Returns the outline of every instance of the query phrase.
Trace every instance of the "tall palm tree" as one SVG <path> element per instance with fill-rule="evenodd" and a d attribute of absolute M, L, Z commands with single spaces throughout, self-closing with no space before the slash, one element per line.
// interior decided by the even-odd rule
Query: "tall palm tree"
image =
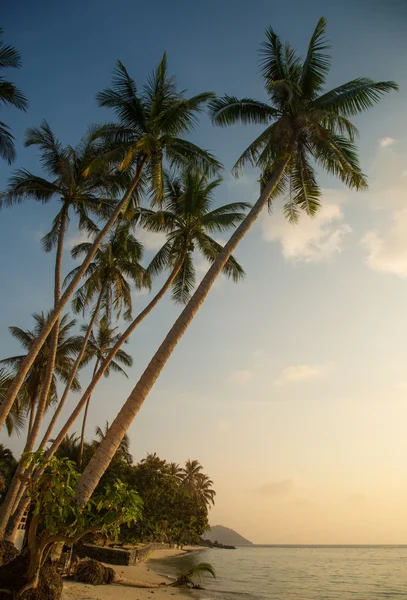
<path fill-rule="evenodd" d="M 111 321 L 113 309 L 120 316 L 122 309 L 125 309 L 124 317 L 128 320 L 131 316 L 132 302 L 131 289 L 129 279 L 136 285 L 136 289 L 140 289 L 145 286 L 149 286 L 150 278 L 140 263 L 142 256 L 142 246 L 131 233 L 129 224 L 122 224 L 114 229 L 108 241 L 100 246 L 85 273 L 86 281 L 77 291 L 72 302 L 72 308 L 76 313 L 85 311 L 91 302 L 96 298 L 96 303 L 91 312 L 91 316 L 88 326 L 84 330 L 83 343 L 57 408 L 50 422 L 39 449 L 44 448 L 51 435 L 54 426 L 61 412 L 70 391 L 71 385 L 82 362 L 94 325 L 103 309 L 106 320 Z M 92 243 L 82 243 L 72 249 L 71 253 L 74 259 L 87 253 Z M 81 267 L 75 267 L 65 279 L 64 286 L 72 279 Z"/>
<path fill-rule="evenodd" d="M 4 77 L 0 75 L 0 104 L 10 104 L 14 106 L 19 110 L 26 111 L 28 103 L 24 94 L 12 83 L 4 79 Z M 14 143 L 14 137 L 11 133 L 10 129 L 4 122 L 0 122 L 0 156 L 10 164 L 15 160 L 16 155 Z M 19 51 L 14 47 L 6 44 L 1 39 L 0 44 L 0 72 L 7 68 L 12 68 L 19 69 L 21 66 L 21 57 Z M 3 29 L 0 27 L 0 35 L 3 35 Z"/>
<path fill-rule="evenodd" d="M 361 189 L 366 188 L 366 180 L 360 169 L 354 140 L 356 132 L 348 118 L 370 107 L 386 93 L 398 88 L 394 82 L 376 82 L 362 78 L 350 82 L 328 92 L 322 93 L 329 67 L 325 37 L 326 20 L 320 19 L 311 39 L 305 60 L 301 61 L 289 44 L 284 45 L 271 28 L 266 31 L 267 40 L 263 47 L 263 65 L 262 72 L 269 104 L 246 98 L 242 100 L 226 97 L 212 102 L 213 122 L 225 125 L 236 121 L 265 124 L 265 130 L 240 158 L 237 163 L 237 169 L 247 163 L 253 163 L 261 169 L 261 189 L 259 198 L 222 250 L 152 359 L 114 421 L 103 442 L 91 459 L 76 488 L 76 499 L 80 505 L 90 497 L 122 438 L 136 415 L 172 353 L 199 309 L 230 256 L 271 198 L 288 186 L 292 193 L 286 204 L 286 213 L 295 219 L 299 209 L 313 215 L 318 205 L 320 194 L 313 168 L 313 161 L 352 188 Z"/>
<path fill-rule="evenodd" d="M 135 83 L 123 65 L 119 62 L 114 75 L 112 86 L 98 95 L 99 104 L 113 109 L 118 117 L 119 123 L 105 126 L 92 136 L 99 139 L 102 134 L 110 152 L 103 152 L 103 160 L 98 156 L 91 160 L 82 173 L 85 178 L 94 172 L 99 176 L 103 165 L 107 161 L 119 160 L 122 171 L 131 173 L 130 182 L 122 199 L 117 205 L 101 231 L 96 236 L 80 269 L 70 283 L 55 306 L 42 332 L 21 366 L 0 409 L 0 428 L 1 428 L 29 369 L 35 357 L 92 260 L 97 249 L 120 215 L 125 212 L 142 179 L 144 170 L 151 176 L 152 190 L 158 200 L 162 194 L 162 162 L 165 157 L 171 165 L 196 167 L 214 172 L 222 166 L 210 153 L 187 141 L 183 137 L 193 129 L 197 121 L 197 116 L 209 99 L 214 97 L 213 93 L 205 92 L 186 99 L 184 93 L 177 91 L 174 78 L 168 75 L 167 58 L 165 54 L 155 71 L 139 94 Z M 10 202 L 10 197 L 6 195 L 4 202 Z"/>
<path fill-rule="evenodd" d="M 116 333 L 118 327 L 113 327 L 105 317 L 100 322 L 96 335 L 91 331 L 85 355 L 84 363 L 95 357 L 95 365 L 93 375 L 97 372 L 98 367 L 109 353 L 111 349 L 117 342 L 120 337 L 120 333 Z M 119 363 L 127 367 L 131 367 L 133 363 L 132 357 L 121 348 L 116 354 L 115 360 L 112 360 L 104 373 L 104 377 L 109 377 L 112 371 L 123 375 L 128 378 L 127 374 Z M 85 408 L 82 426 L 78 466 L 82 464 L 86 425 L 91 396 L 88 397 Z M 86 333 L 87 327 L 83 325 L 82 330 Z"/>
<path fill-rule="evenodd" d="M 39 431 L 42 419 L 39 409 L 39 403 L 46 381 L 48 370 L 48 364 L 52 350 L 52 334 L 46 339 L 46 344 L 42 347 L 26 377 L 24 388 L 29 397 L 29 407 L 30 415 L 27 439 L 23 452 L 32 452 Z M 75 324 L 76 320 L 69 320 L 69 315 L 64 315 L 61 320 L 55 363 L 51 384 L 48 390 L 46 401 L 41 410 L 45 411 L 47 407 L 57 401 L 57 381 L 67 382 L 74 364 L 76 355 L 81 347 L 81 337 L 77 335 L 71 335 L 71 331 Z M 37 338 L 48 317 L 43 313 L 33 315 L 35 322 L 34 330 L 26 330 L 13 326 L 9 328 L 13 337 L 19 341 L 25 350 L 29 351 L 31 346 Z M 8 519 L 19 491 L 21 475 L 25 469 L 25 464 L 21 461 L 0 510 L 0 518 Z M 16 370 L 27 355 L 18 355 L 1 360 L 0 363 Z M 80 390 L 79 380 L 75 378 L 72 389 L 76 391 Z"/>
<path fill-rule="evenodd" d="M 77 433 L 73 433 L 65 436 L 58 449 L 57 454 L 58 458 L 66 458 L 78 464 L 79 464 L 80 444 L 80 437 Z"/>
<path fill-rule="evenodd" d="M 250 206 L 245 203 L 234 203 L 213 208 L 213 194 L 219 183 L 219 178 L 209 183 L 204 175 L 189 171 L 181 177 L 166 175 L 165 193 L 159 211 L 140 209 L 137 214 L 142 225 L 147 229 L 153 231 L 163 231 L 167 233 L 167 241 L 154 258 L 147 269 L 147 275 L 156 276 L 165 268 L 169 269 L 169 275 L 162 287 L 149 303 L 129 325 L 100 366 L 76 407 L 59 433 L 48 453 L 50 457 L 58 444 L 69 430 L 119 349 L 143 320 L 173 286 L 173 300 L 186 303 L 195 284 L 195 271 L 193 263 L 195 246 L 202 256 L 210 262 L 214 261 L 223 247 L 213 239 L 210 234 L 224 231 L 234 226 L 244 218 L 243 210 Z M 244 271 L 237 261 L 231 255 L 223 268 L 223 272 L 235 281 L 243 277 Z"/>
<path fill-rule="evenodd" d="M 71 335 L 72 330 L 75 325 L 76 320 L 69 320 L 69 315 L 64 315 L 61 321 L 60 335 L 58 337 L 58 342 L 53 379 L 48 393 L 46 407 L 57 402 L 57 381 L 66 382 L 70 376 L 75 357 L 80 348 L 81 337 L 75 334 Z M 50 337 L 42 348 L 30 370 L 26 378 L 24 389 L 27 396 L 27 409 L 30 413 L 27 442 L 31 436 L 37 404 L 42 391 L 46 377 L 48 362 L 51 351 L 51 340 Z M 47 316 L 43 313 L 35 313 L 33 316 L 35 323 L 33 330 L 27 330 L 14 326 L 9 327 L 12 336 L 19 341 L 23 348 L 28 351 L 44 325 Z M 25 356 L 25 354 L 10 357 L 0 360 L 0 365 L 5 365 L 16 370 Z M 80 391 L 79 379 L 75 378 L 73 385 L 73 391 Z"/>
<path fill-rule="evenodd" d="M 170 462 L 168 466 L 168 470 L 170 475 L 175 478 L 175 480 L 180 484 L 183 478 L 183 470 L 178 463 L 174 462 Z"/>

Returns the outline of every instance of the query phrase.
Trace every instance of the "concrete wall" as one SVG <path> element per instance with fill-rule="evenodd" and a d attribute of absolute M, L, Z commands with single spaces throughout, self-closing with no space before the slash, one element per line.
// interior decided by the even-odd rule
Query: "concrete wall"
<path fill-rule="evenodd" d="M 105 547 L 88 544 L 79 544 L 74 546 L 74 553 L 78 555 L 81 558 L 89 558 L 112 565 L 134 565 L 146 559 L 151 552 L 155 549 L 170 548 L 169 544 L 153 543 L 142 546 L 131 548 L 119 548 Z"/>

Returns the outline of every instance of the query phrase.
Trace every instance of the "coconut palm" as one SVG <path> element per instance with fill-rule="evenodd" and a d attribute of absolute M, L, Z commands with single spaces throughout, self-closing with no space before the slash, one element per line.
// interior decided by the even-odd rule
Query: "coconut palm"
<path fill-rule="evenodd" d="M 312 215 L 319 205 L 320 194 L 313 167 L 313 161 L 350 187 L 358 190 L 366 188 L 366 180 L 359 166 L 355 141 L 356 129 L 348 118 L 372 106 L 386 93 L 398 88 L 394 82 L 376 82 L 362 77 L 327 92 L 322 92 L 329 69 L 329 60 L 325 38 L 326 21 L 321 18 L 311 38 L 307 54 L 302 62 L 289 44 L 284 45 L 271 28 L 266 31 L 267 41 L 262 47 L 263 65 L 262 72 L 269 103 L 260 102 L 247 98 L 241 100 L 226 97 L 212 102 L 212 115 L 214 122 L 223 125 L 236 122 L 264 124 L 265 130 L 238 160 L 237 169 L 250 162 L 261 168 L 261 189 L 259 198 L 222 250 L 152 359 L 112 424 L 109 432 L 89 463 L 76 487 L 76 498 L 79 505 L 87 501 L 108 465 L 121 439 L 136 415 L 172 353 L 199 309 L 230 256 L 271 198 L 288 187 L 291 193 L 286 204 L 286 214 L 295 219 L 300 209 Z"/>
<path fill-rule="evenodd" d="M 69 378 L 75 357 L 80 348 L 81 340 L 80 336 L 70 334 L 77 321 L 69 319 L 69 315 L 64 315 L 61 321 L 60 333 L 58 337 L 58 342 L 54 373 L 50 390 L 48 391 L 47 406 L 54 404 L 57 400 L 57 381 L 66 382 Z M 30 370 L 26 378 L 24 389 L 27 396 L 27 408 L 30 414 L 27 441 L 33 433 L 32 430 L 34 423 L 35 412 L 42 390 L 46 376 L 48 363 L 51 350 L 51 341 L 49 337 L 46 344 L 42 348 Z M 33 316 L 35 323 L 33 330 L 27 330 L 14 326 L 9 327 L 12 336 L 19 341 L 23 348 L 28 351 L 44 325 L 47 317 L 44 313 L 35 313 Z M 15 370 L 24 359 L 25 354 L 10 357 L 0 360 L 0 365 L 5 365 Z M 79 378 L 75 378 L 73 385 L 73 391 L 80 391 Z"/>
<path fill-rule="evenodd" d="M 198 473 L 195 478 L 194 496 L 200 503 L 206 507 L 209 507 L 210 504 L 214 505 L 216 493 L 212 486 L 213 486 L 213 481 L 206 475 L 202 473 Z"/>
<path fill-rule="evenodd" d="M 100 365 L 121 336 L 116 332 L 118 328 L 112 326 L 105 317 L 100 321 L 96 336 L 92 331 L 90 335 L 84 359 L 84 364 L 93 358 L 95 359 L 94 375 Z M 104 373 L 104 377 L 109 377 L 112 371 L 116 372 L 128 377 L 126 373 L 119 363 L 127 367 L 131 367 L 133 363 L 132 357 L 122 349 L 119 349 L 115 356 L 115 360 L 112 360 Z M 81 433 L 81 439 L 78 465 L 82 465 L 84 442 L 85 444 L 85 432 L 89 406 L 91 399 L 89 395 L 85 408 Z M 87 326 L 82 326 L 82 331 L 87 332 Z"/>
<path fill-rule="evenodd" d="M 190 459 L 186 461 L 185 466 L 182 470 L 183 474 L 183 480 L 182 480 L 184 488 L 192 495 L 195 491 L 196 487 L 196 479 L 198 475 L 202 473 L 203 468 L 198 460 L 190 460 Z"/>
<path fill-rule="evenodd" d="M 234 227 L 244 218 L 244 212 L 251 206 L 246 203 L 234 203 L 213 208 L 214 192 L 221 182 L 219 178 L 208 183 L 206 175 L 189 170 L 178 176 L 170 173 L 165 176 L 165 194 L 159 211 L 140 209 L 140 221 L 146 229 L 155 232 L 165 232 L 168 240 L 157 253 L 147 270 L 152 276 L 158 276 L 165 268 L 169 269 L 171 274 L 165 288 L 172 287 L 172 299 L 186 305 L 195 286 L 194 251 L 198 251 L 204 259 L 212 263 L 222 249 L 221 245 L 212 238 L 210 234 L 222 232 Z M 234 258 L 230 257 L 223 269 L 224 273 L 236 282 L 244 276 L 244 271 Z"/>
<path fill-rule="evenodd" d="M 58 458 L 66 458 L 78 464 L 79 463 L 80 443 L 80 436 L 75 433 L 66 435 L 58 448 L 57 455 Z"/>
<path fill-rule="evenodd" d="M 20 434 L 26 425 L 27 409 L 29 406 L 29 396 L 27 392 L 26 386 L 23 386 L 20 391 L 19 395 L 10 412 L 5 422 L 5 426 L 8 434 L 10 436 L 14 433 Z M 12 373 L 3 368 L 0 368 L 0 405 L 2 403 L 12 381 L 13 377 Z"/>
<path fill-rule="evenodd" d="M 153 231 L 163 231 L 167 233 L 168 240 L 153 259 L 147 269 L 147 276 L 156 276 L 166 267 L 169 271 L 169 275 L 161 288 L 147 305 L 130 324 L 100 366 L 76 407 L 59 433 L 50 451 L 50 455 L 69 430 L 119 349 L 139 325 L 150 313 L 171 287 L 173 288 L 173 300 L 180 302 L 187 302 L 195 282 L 194 253 L 195 248 L 209 263 L 214 261 L 222 246 L 211 237 L 211 233 L 222 232 L 235 225 L 245 217 L 243 211 L 249 206 L 245 203 L 233 203 L 216 208 L 212 208 L 213 194 L 220 180 L 208 181 L 204 175 L 192 171 L 180 177 L 166 175 L 165 194 L 159 210 L 140 209 L 136 213 L 140 223 L 147 229 Z M 243 277 L 244 271 L 232 255 L 223 268 L 223 272 L 235 281 Z M 83 305 L 86 292 L 81 292 L 79 299 L 79 308 Z"/>
<path fill-rule="evenodd" d="M 180 484 L 183 478 L 183 470 L 178 463 L 172 462 L 168 464 L 168 471 L 171 476 L 175 478 L 175 480 Z"/>
<path fill-rule="evenodd" d="M 162 195 L 162 162 L 164 157 L 174 166 L 196 167 L 214 172 L 222 166 L 211 154 L 183 138 L 193 129 L 197 121 L 197 116 L 209 99 L 213 98 L 213 94 L 208 91 L 186 99 L 184 93 L 177 91 L 174 78 L 168 75 L 166 54 L 164 55 L 156 70 L 144 86 L 142 93 L 138 94 L 136 84 L 120 61 L 114 74 L 112 87 L 105 90 L 98 95 L 99 105 L 113 108 L 119 120 L 118 124 L 106 125 L 93 134 L 92 139 L 102 136 L 109 151 L 103 153 L 103 160 L 98 156 L 90 161 L 88 166 L 82 173 L 85 178 L 94 172 L 97 180 L 105 161 L 120 160 L 120 170 L 131 173 L 130 182 L 122 199 L 117 205 L 101 231 L 96 237 L 80 269 L 67 287 L 51 314 L 43 331 L 18 371 L 0 411 L 0 426 L 1 428 L 29 369 L 46 337 L 51 330 L 93 258 L 97 249 L 120 215 L 126 213 L 133 196 L 137 191 L 145 170 L 150 175 L 151 187 L 156 199 L 160 199 Z M 5 202 L 10 200 L 6 195 Z"/>
<path fill-rule="evenodd" d="M 5 80 L 3 76 L 0 76 L 0 104 L 10 104 L 14 106 L 19 110 L 26 111 L 28 103 L 24 94 L 12 83 Z M 14 144 L 14 137 L 11 133 L 10 129 L 4 122 L 0 122 L 0 156 L 10 164 L 15 160 L 16 154 Z M 20 69 L 21 65 L 21 57 L 19 51 L 14 47 L 6 44 L 1 39 L 0 44 L 0 73 L 3 69 L 10 68 Z M 3 35 L 3 29 L 0 27 L 0 35 Z"/>
<path fill-rule="evenodd" d="M 32 452 L 38 434 L 43 415 L 39 413 L 39 404 L 48 373 L 48 364 L 52 350 L 52 334 L 47 337 L 46 343 L 41 349 L 26 377 L 23 388 L 28 396 L 28 403 L 30 416 L 27 439 L 23 452 Z M 81 347 L 81 336 L 70 334 L 77 321 L 69 319 L 69 315 L 64 315 L 61 320 L 55 362 L 55 367 L 43 410 L 57 401 L 57 381 L 67 382 L 74 364 L 75 358 Z M 23 347 L 28 352 L 40 333 L 48 317 L 44 313 L 34 314 L 35 325 L 32 330 L 26 330 L 13 326 L 9 328 L 13 337 L 19 341 Z M 8 520 L 20 486 L 20 476 L 25 469 L 25 464 L 21 461 L 0 510 L 0 520 Z M 16 370 L 27 355 L 16 355 L 0 361 L 4 365 Z M 76 377 L 71 388 L 75 391 L 81 390 L 79 382 Z"/>
<path fill-rule="evenodd" d="M 209 563 L 199 563 L 187 570 L 181 570 L 178 574 L 176 580 L 169 585 L 176 587 L 191 587 L 195 589 L 201 589 L 202 577 L 206 574 L 210 575 L 214 578 L 216 578 L 216 573 L 214 567 Z M 196 579 L 199 579 L 197 584 Z"/>
<path fill-rule="evenodd" d="M 132 300 L 129 278 L 135 285 L 137 290 L 149 285 L 149 276 L 139 262 L 142 257 L 142 246 L 130 232 L 130 225 L 122 224 L 114 230 L 108 241 L 97 250 L 94 259 L 89 265 L 85 274 L 87 278 L 84 284 L 77 290 L 72 303 L 73 310 L 77 313 L 83 311 L 96 299 L 95 305 L 91 312 L 91 316 L 88 326 L 84 329 L 83 344 L 57 408 L 41 443 L 40 448 L 44 448 L 51 435 L 54 426 L 61 412 L 70 391 L 71 385 L 82 362 L 93 327 L 102 310 L 106 318 L 111 321 L 113 309 L 119 318 L 123 307 L 125 320 L 131 318 Z M 75 258 L 88 253 L 91 243 L 81 243 L 72 249 L 71 254 Z M 81 267 L 75 267 L 65 279 L 64 286 L 70 281 Z"/>

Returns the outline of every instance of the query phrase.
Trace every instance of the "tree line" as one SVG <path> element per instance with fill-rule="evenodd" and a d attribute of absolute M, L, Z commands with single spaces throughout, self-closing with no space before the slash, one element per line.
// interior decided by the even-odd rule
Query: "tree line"
<path fill-rule="evenodd" d="M 20 341 L 25 351 L 22 355 L 3 359 L 0 377 L 0 425 L 10 432 L 25 425 L 27 433 L 24 454 L 35 458 L 20 461 L 0 509 L 0 536 L 12 540 L 21 517 L 31 504 L 28 481 L 38 481 L 51 463 L 78 417 L 84 412 L 79 463 L 84 467 L 74 484 L 73 501 L 79 509 L 86 507 L 108 470 L 127 431 L 171 355 L 203 303 L 217 277 L 222 273 L 238 282 L 245 272 L 232 254 L 264 208 L 272 208 L 279 197 L 285 217 L 295 224 L 302 214 L 313 218 L 323 201 L 317 179 L 317 169 L 323 170 L 353 190 L 367 189 L 367 179 L 360 167 L 356 142 L 358 131 L 351 118 L 368 109 L 398 86 L 392 81 L 376 82 L 363 76 L 326 91 L 325 84 L 331 65 L 324 18 L 319 19 L 303 58 L 269 26 L 260 51 L 265 100 L 227 95 L 220 97 L 206 91 L 191 97 L 179 89 L 175 78 L 170 75 L 166 53 L 145 83 L 140 87 L 119 60 L 110 86 L 96 95 L 99 106 L 110 110 L 112 121 L 91 126 L 75 147 L 63 144 L 46 121 L 26 131 L 25 146 L 36 146 L 39 156 L 38 174 L 21 168 L 12 174 L 0 200 L 3 209 L 30 200 L 55 206 L 55 219 L 42 241 L 44 251 L 55 253 L 53 306 L 34 315 L 35 325 L 30 332 L 11 326 L 11 334 Z M 101 377 L 131 366 L 131 359 L 122 348 L 138 326 L 169 293 L 182 310 L 91 456 L 85 460 L 86 411 Z M 222 163 L 213 153 L 190 142 L 188 136 L 199 123 L 199 115 L 206 110 L 215 126 L 225 127 L 237 123 L 263 125 L 262 132 L 237 159 L 233 172 L 236 177 L 248 166 L 256 169 L 259 176 L 259 196 L 254 204 L 238 202 L 219 206 L 214 195 L 222 185 Z M 72 218 L 90 240 L 74 247 L 71 254 L 80 264 L 64 277 L 63 250 Z M 143 264 L 143 248 L 137 237 L 141 229 L 165 234 L 165 243 L 148 264 Z M 16 87 L 3 79 L 0 88 L 1 100 L 25 111 L 26 99 Z M 19 51 L 3 43 L 0 47 L 0 69 L 21 66 Z M 15 157 L 11 131 L 1 123 L 0 154 L 10 163 Z M 147 308 L 133 315 L 132 291 L 143 289 L 150 293 Z M 71 392 L 80 392 L 80 399 L 64 424 L 56 423 Z M 78 375 L 82 367 L 92 361 L 94 374 L 83 392 Z M 196 257 L 200 254 L 208 263 L 208 270 L 201 282 L 196 286 Z M 86 316 L 86 325 L 74 333 L 75 320 L 66 311 L 69 303 L 73 313 Z M 42 440 L 38 440 L 39 432 L 50 406 L 55 407 Z M 224 246 L 216 241 L 215 234 L 229 231 L 233 232 Z M 121 333 L 114 324 L 120 314 L 128 325 Z M 165 274 L 164 284 L 156 290 L 156 276 Z"/>

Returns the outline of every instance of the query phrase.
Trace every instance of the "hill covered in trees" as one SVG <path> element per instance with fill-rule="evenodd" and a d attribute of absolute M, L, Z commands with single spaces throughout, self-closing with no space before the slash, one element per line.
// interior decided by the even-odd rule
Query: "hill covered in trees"
<path fill-rule="evenodd" d="M 209 540 L 212 542 L 218 541 L 217 542 L 224 545 L 242 546 L 249 545 L 253 543 L 242 536 L 232 529 L 225 527 L 221 525 L 216 525 L 210 527 L 204 534 L 203 538 Z"/>

